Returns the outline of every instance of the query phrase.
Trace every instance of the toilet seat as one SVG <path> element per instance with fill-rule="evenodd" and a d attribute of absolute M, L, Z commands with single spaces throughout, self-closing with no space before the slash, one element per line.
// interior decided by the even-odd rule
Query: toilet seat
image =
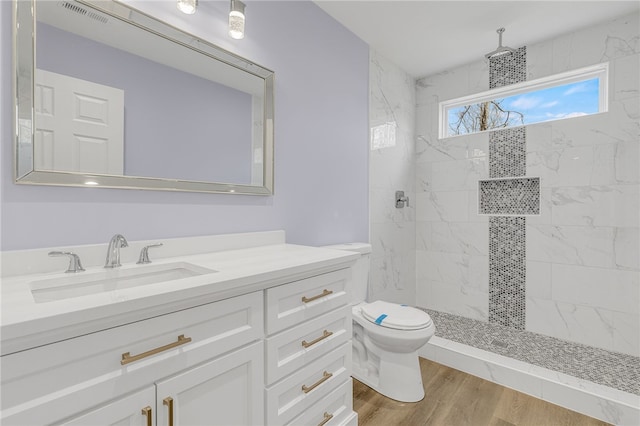
<path fill-rule="evenodd" d="M 393 329 L 404 330 L 416 330 L 429 327 L 432 323 L 430 316 L 425 312 L 412 307 L 378 300 L 372 303 L 364 304 L 361 308 L 362 316 L 367 320 L 380 326 Z"/>

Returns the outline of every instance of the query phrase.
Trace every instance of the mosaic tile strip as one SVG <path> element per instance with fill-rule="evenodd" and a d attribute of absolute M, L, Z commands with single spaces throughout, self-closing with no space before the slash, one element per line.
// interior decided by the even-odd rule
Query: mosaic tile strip
<path fill-rule="evenodd" d="M 525 217 L 501 217 L 491 216 L 489 222 L 490 245 L 489 250 L 489 322 L 520 330 L 525 329 L 525 282 L 526 270 Z M 490 134 L 489 147 L 489 172 L 491 178 L 506 177 L 518 177 L 526 175 L 526 133 L 524 127 L 496 130 Z M 480 184 L 480 209 L 489 212 L 494 211 L 498 214 L 518 214 L 532 209 L 533 204 L 539 205 L 539 192 L 525 190 L 526 182 L 502 182 Z M 489 87 L 495 88 L 526 81 L 526 46 L 511 54 L 489 59 Z M 538 202 L 533 202 L 536 194 L 538 198 Z M 506 194 L 500 191 L 507 190 Z"/>
<path fill-rule="evenodd" d="M 489 220 L 489 322 L 506 326 L 519 330 L 525 330 L 525 290 L 526 272 L 525 243 L 526 221 L 524 217 L 511 217 L 491 216 Z"/>
<path fill-rule="evenodd" d="M 640 395 L 640 358 L 563 340 L 527 331 L 516 330 L 496 324 L 491 324 L 446 313 L 420 308 L 430 315 L 436 326 L 436 336 L 532 364 L 633 394 Z"/>
<path fill-rule="evenodd" d="M 492 131 L 489 136 L 489 172 L 491 178 L 508 177 L 518 177 L 526 175 L 526 134 L 525 127 L 518 127 Z"/>
<path fill-rule="evenodd" d="M 506 179 L 479 181 L 479 214 L 504 215 L 539 215 L 540 211 L 540 178 L 515 178 L 513 179 Z"/>
<path fill-rule="evenodd" d="M 526 81 L 526 46 L 523 46 L 513 53 L 492 58 L 489 61 L 489 78 L 490 88 L 496 88 L 520 82 Z"/>

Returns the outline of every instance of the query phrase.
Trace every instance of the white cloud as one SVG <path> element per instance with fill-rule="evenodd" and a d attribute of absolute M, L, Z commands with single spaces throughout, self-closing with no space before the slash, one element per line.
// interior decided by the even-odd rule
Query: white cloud
<path fill-rule="evenodd" d="M 557 101 L 552 101 L 550 102 L 545 103 L 539 106 L 542 108 L 550 108 L 560 103 Z"/>
<path fill-rule="evenodd" d="M 565 113 L 553 114 L 547 113 L 547 117 L 551 119 L 558 119 L 571 118 L 589 115 L 588 113 L 582 112 L 572 112 L 570 113 Z"/>
<path fill-rule="evenodd" d="M 578 93 L 584 92 L 589 90 L 587 85 L 585 84 L 579 84 L 573 86 L 566 90 L 563 94 L 564 96 L 568 96 L 573 94 Z"/>
<path fill-rule="evenodd" d="M 564 115 L 564 118 L 570 118 L 584 116 L 589 115 L 588 113 L 582 112 L 573 112 Z"/>
<path fill-rule="evenodd" d="M 536 107 L 541 103 L 542 99 L 537 97 L 533 97 L 521 96 L 511 102 L 511 107 L 515 108 L 528 109 Z"/>

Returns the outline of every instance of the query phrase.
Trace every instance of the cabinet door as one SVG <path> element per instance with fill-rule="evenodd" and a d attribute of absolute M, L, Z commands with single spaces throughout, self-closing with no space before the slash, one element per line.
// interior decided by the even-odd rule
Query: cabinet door
<path fill-rule="evenodd" d="M 142 390 L 101 406 L 94 410 L 61 423 L 61 425 L 68 426 L 149 426 L 155 424 L 155 411 L 156 395 L 154 386 L 150 386 Z"/>
<path fill-rule="evenodd" d="M 263 367 L 263 342 L 258 342 L 157 383 L 157 394 L 156 409 L 158 426 L 207 426 L 256 425 L 264 424 Z"/>
<path fill-rule="evenodd" d="M 263 297 L 260 291 L 115 327 L 0 357 L 0 424 L 13 426 L 55 424 L 102 405 L 109 401 L 134 392 L 157 381 L 201 365 L 262 338 L 263 332 Z M 121 365 L 122 354 L 139 355 L 175 342 L 180 334 L 193 339 L 190 343 L 178 346 L 126 365 Z"/>

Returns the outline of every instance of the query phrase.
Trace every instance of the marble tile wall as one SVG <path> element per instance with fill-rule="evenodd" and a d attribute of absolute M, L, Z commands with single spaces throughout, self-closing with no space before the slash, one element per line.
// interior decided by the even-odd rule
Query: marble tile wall
<path fill-rule="evenodd" d="M 484 321 L 488 321 L 489 279 L 489 249 L 488 216 L 478 215 L 478 181 L 489 178 L 489 133 L 458 136 L 444 139 L 438 139 L 438 102 L 489 89 L 489 70 L 479 54 L 479 61 L 417 81 L 416 102 L 416 301 L 419 306 Z"/>
<path fill-rule="evenodd" d="M 527 126 L 527 176 L 540 177 L 540 215 L 526 218 L 526 330 L 561 339 L 636 356 L 640 355 L 640 175 L 640 93 L 639 89 L 640 39 L 640 16 L 632 14 L 543 42 L 527 46 L 527 80 L 603 62 L 610 62 L 609 109 L 606 113 Z M 488 134 L 480 134 L 438 139 L 438 102 L 487 90 L 489 79 L 488 65 L 479 53 L 478 61 L 417 81 L 416 106 L 416 305 L 478 320 L 488 321 L 488 217 L 478 215 L 478 180 L 488 180 Z"/>
<path fill-rule="evenodd" d="M 370 239 L 372 246 L 369 300 L 381 299 L 402 303 L 413 303 L 415 299 L 415 167 L 414 162 L 415 150 L 414 137 L 415 115 L 415 80 L 391 62 L 373 50 L 370 53 L 370 130 L 371 134 L 369 187 L 370 209 Z M 395 190 L 403 190 L 409 198 L 409 206 L 398 210 L 395 206 Z"/>

